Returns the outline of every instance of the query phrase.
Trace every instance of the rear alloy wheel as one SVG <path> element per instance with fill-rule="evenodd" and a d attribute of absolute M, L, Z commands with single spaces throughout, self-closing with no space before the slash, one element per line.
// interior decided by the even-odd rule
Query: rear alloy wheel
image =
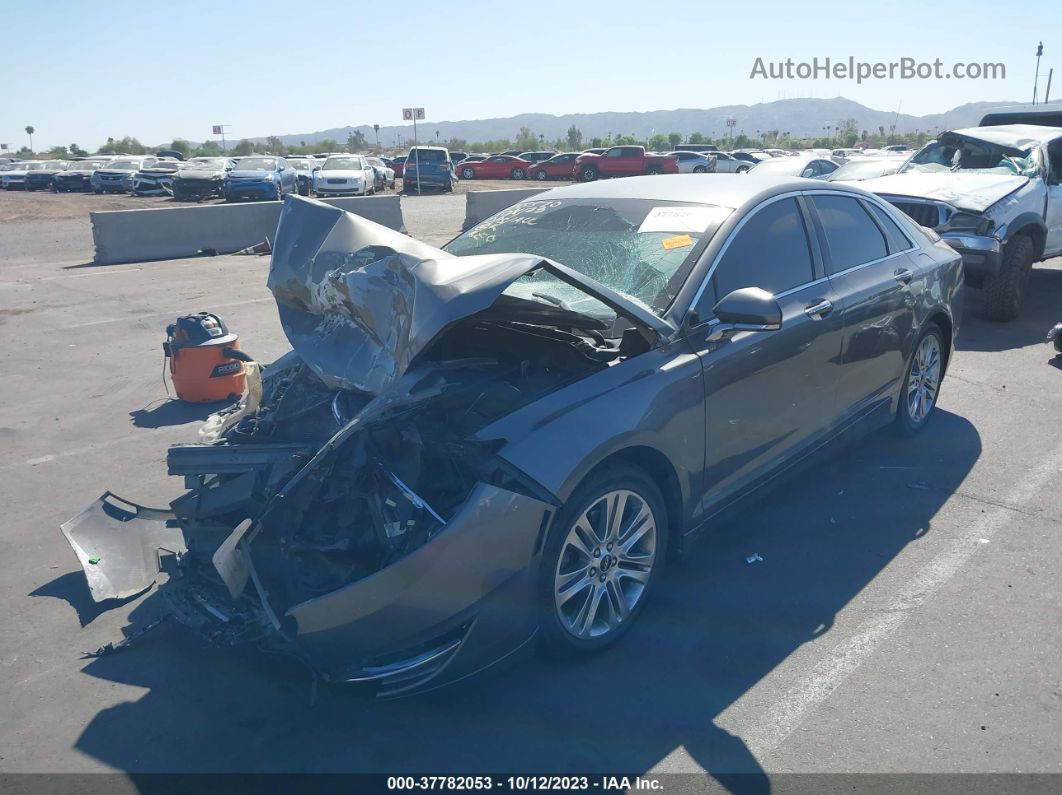
<path fill-rule="evenodd" d="M 736 173 L 745 173 L 749 171 L 751 167 L 747 166 L 741 166 L 736 169 Z"/>
<path fill-rule="evenodd" d="M 592 165 L 586 165 L 580 169 L 578 174 L 580 181 L 588 182 L 595 181 L 598 177 L 598 170 L 596 166 Z"/>
<path fill-rule="evenodd" d="M 475 178 L 476 174 L 475 170 L 470 167 L 465 167 L 467 168 L 462 169 L 461 174 L 462 179 L 470 180 Z"/>
<path fill-rule="evenodd" d="M 540 181 L 545 181 L 547 177 L 546 173 L 542 170 L 536 170 L 533 175 L 535 180 Z"/>
<path fill-rule="evenodd" d="M 707 171 L 706 167 L 702 166 L 697 166 L 693 169 L 693 173 L 699 173 L 697 174 L 707 173 Z"/>
<path fill-rule="evenodd" d="M 521 168 L 514 168 L 511 173 L 511 178 L 514 180 L 523 180 L 525 177 L 525 171 Z"/>
<path fill-rule="evenodd" d="M 662 497 L 654 482 L 641 470 L 625 463 L 604 469 L 581 484 L 557 516 L 543 555 L 539 589 L 543 611 L 541 626 L 543 644 L 548 651 L 565 654 L 593 651 L 613 643 L 627 630 L 639 614 L 662 567 L 667 549 L 667 518 Z"/>
<path fill-rule="evenodd" d="M 1021 234 L 1006 245 L 998 274 L 986 276 L 983 285 L 985 296 L 985 309 L 988 319 L 996 321 L 1011 321 L 1018 316 L 1023 298 L 1024 289 L 1030 275 L 1034 256 L 1034 241 L 1027 235 Z"/>
<path fill-rule="evenodd" d="M 937 325 L 933 324 L 927 328 L 915 347 L 899 399 L 896 422 L 901 433 L 908 436 L 916 434 L 924 428 L 936 406 L 943 372 L 943 358 L 944 344 L 941 332 Z"/>

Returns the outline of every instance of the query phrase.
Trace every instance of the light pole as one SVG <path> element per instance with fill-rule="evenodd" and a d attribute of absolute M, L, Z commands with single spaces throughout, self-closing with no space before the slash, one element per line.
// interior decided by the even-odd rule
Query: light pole
<path fill-rule="evenodd" d="M 1033 97 L 1032 103 L 1036 105 L 1038 96 L 1038 82 L 1040 63 L 1043 50 L 1043 46 L 1042 42 L 1039 42 L 1036 53 L 1036 66 Z"/>
<path fill-rule="evenodd" d="M 379 138 L 379 133 L 380 125 L 374 122 L 373 127 L 375 135 L 376 143 L 377 154 L 379 154 L 380 149 Z"/>

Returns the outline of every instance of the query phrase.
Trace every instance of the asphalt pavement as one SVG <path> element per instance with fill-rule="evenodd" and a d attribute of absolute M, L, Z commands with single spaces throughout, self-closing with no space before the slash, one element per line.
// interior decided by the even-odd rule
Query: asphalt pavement
<path fill-rule="evenodd" d="M 108 489 L 135 502 L 162 506 L 183 489 L 164 473 L 167 444 L 191 441 L 209 410 L 166 400 L 161 345 L 166 324 L 187 311 L 214 310 L 240 335 L 243 349 L 266 362 L 288 350 L 265 282 L 269 257 L 233 256 L 95 268 L 87 220 L 0 223 L 0 506 L 0 667 L 0 772 L 247 772 L 706 772 L 723 780 L 736 771 L 764 784 L 788 772 L 1062 773 L 1062 433 L 1058 414 L 1062 363 L 1042 341 L 1048 327 L 1062 318 L 1062 261 L 1036 266 L 1022 317 L 1009 325 L 982 320 L 979 294 L 968 290 L 966 318 L 932 425 L 915 440 L 879 433 L 834 449 L 828 457 L 743 507 L 685 560 L 669 569 L 661 589 L 631 632 L 608 652 L 575 663 L 518 658 L 465 684 L 420 697 L 378 704 L 339 686 L 314 687 L 303 670 L 287 661 L 216 649 L 171 621 L 120 655 L 82 660 L 81 653 L 121 638 L 121 627 L 153 618 L 151 596 L 130 599 L 108 612 L 92 602 L 76 560 L 57 527 Z M 438 245 L 458 233 L 464 212 L 463 196 L 403 197 L 409 233 Z"/>

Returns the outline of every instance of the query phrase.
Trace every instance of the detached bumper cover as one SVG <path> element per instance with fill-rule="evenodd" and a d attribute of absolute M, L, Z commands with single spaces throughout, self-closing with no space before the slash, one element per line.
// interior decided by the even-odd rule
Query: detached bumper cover
<path fill-rule="evenodd" d="M 143 507 L 123 500 L 107 491 L 101 498 L 62 525 L 61 531 L 74 550 L 84 570 L 92 597 L 96 602 L 133 596 L 149 588 L 155 581 L 161 570 L 160 554 L 180 555 L 186 552 L 183 532 L 173 524 L 174 514 L 168 511 Z"/>

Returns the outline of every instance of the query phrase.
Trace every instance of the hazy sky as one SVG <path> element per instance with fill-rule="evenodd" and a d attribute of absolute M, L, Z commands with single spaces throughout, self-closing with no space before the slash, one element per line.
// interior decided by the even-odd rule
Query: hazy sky
<path fill-rule="evenodd" d="M 289 2 L 147 2 L 53 0 L 40 4 L 0 0 L 0 140 L 15 148 L 28 142 L 23 127 L 36 126 L 35 149 L 73 142 L 92 150 L 110 136 L 134 135 L 149 145 L 180 138 L 209 139 L 213 123 L 231 124 L 231 138 L 307 132 L 351 124 L 398 124 L 402 106 L 426 106 L 428 122 L 508 116 L 523 112 L 639 111 L 754 103 L 801 96 L 845 96 L 874 108 L 921 114 L 945 110 L 972 100 L 1031 100 L 1037 41 L 1045 39 L 1041 99 L 1049 66 L 1057 66 L 1052 95 L 1062 100 L 1062 38 L 1046 39 L 1062 30 L 1062 3 L 1057 0 L 967 0 L 945 4 L 909 1 L 804 3 L 810 9 L 795 17 L 785 10 L 799 3 L 763 1 L 731 14 L 703 2 L 638 3 L 616 0 L 593 8 L 539 0 L 526 6 L 475 1 L 379 3 L 319 0 L 305 7 Z M 947 72 L 955 62 L 1000 62 L 1006 66 L 1006 80 L 792 80 L 749 79 L 757 56 L 769 61 L 849 58 L 870 62 L 942 60 Z"/>

